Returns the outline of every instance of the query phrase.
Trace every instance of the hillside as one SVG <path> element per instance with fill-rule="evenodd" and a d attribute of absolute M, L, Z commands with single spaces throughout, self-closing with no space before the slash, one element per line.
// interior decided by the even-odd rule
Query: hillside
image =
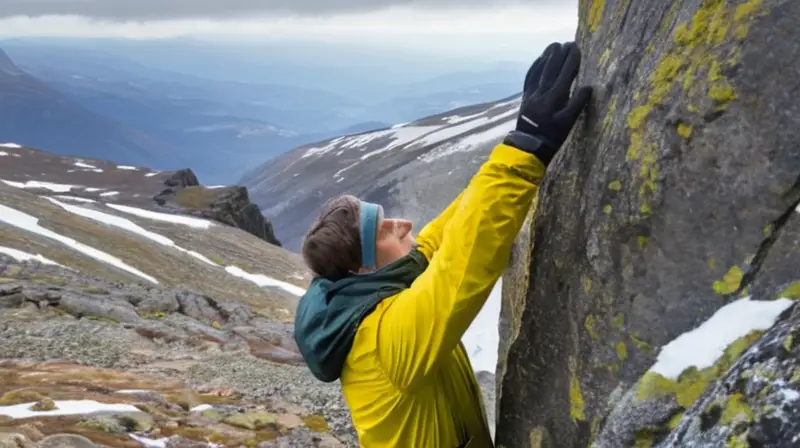
<path fill-rule="evenodd" d="M 237 188 L 192 187 L 192 171 L 162 172 L 95 159 L 64 157 L 10 143 L 0 144 L 0 339 L 0 376 L 0 445 L 13 442 L 15 446 L 90 446 L 84 437 L 102 446 L 129 447 L 172 446 L 271 446 L 334 447 L 353 443 L 352 428 L 337 386 L 317 383 L 303 365 L 290 331 L 295 305 L 311 277 L 298 256 L 242 229 L 225 223 L 220 201 L 212 201 L 210 210 L 202 200 L 189 209 L 176 205 L 182 192 L 211 192 Z"/>
<path fill-rule="evenodd" d="M 313 144 L 301 146 L 246 173 L 240 181 L 251 193 L 252 199 L 273 224 L 276 235 L 289 250 L 299 251 L 302 237 L 324 201 L 333 196 L 344 193 L 354 194 L 364 199 L 381 203 L 389 216 L 405 217 L 420 225 L 430 220 L 453 200 L 485 159 L 491 149 L 514 125 L 519 104 L 518 96 L 497 101 L 469 106 L 377 131 L 348 135 Z"/>
<path fill-rule="evenodd" d="M 163 141 L 100 115 L 72 101 L 37 78 L 19 69 L 4 52 L 0 49 L 0 117 L 0 141 L 15 141 L 61 154 L 100 158 L 105 157 L 119 163 L 125 163 L 168 167 L 182 165 L 175 147 Z"/>

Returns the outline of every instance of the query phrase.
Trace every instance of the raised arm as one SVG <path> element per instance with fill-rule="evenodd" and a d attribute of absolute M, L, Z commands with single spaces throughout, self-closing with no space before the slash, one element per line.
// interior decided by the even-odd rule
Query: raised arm
<path fill-rule="evenodd" d="M 489 159 L 481 168 L 444 229 L 443 243 L 432 259 L 426 271 L 384 311 L 379 330 L 379 354 L 381 362 L 390 377 L 398 387 L 411 387 L 416 380 L 428 374 L 434 367 L 441 354 L 452 351 L 483 305 L 493 286 L 507 265 L 512 244 L 525 218 L 546 168 L 536 157 L 509 146 L 502 144 L 495 148 Z"/>
<path fill-rule="evenodd" d="M 444 230 L 447 224 L 458 208 L 466 190 L 463 190 L 449 205 L 443 212 L 424 226 L 417 236 L 416 239 L 419 249 L 429 261 L 440 247 L 442 242 Z"/>
<path fill-rule="evenodd" d="M 438 361 L 452 352 L 488 297 L 493 286 L 507 266 L 512 245 L 536 195 L 547 166 L 562 145 L 590 96 L 591 89 L 583 86 L 570 98 L 570 87 L 580 65 L 580 53 L 574 42 L 563 45 L 554 42 L 531 67 L 527 75 L 516 128 L 494 149 L 457 202 L 443 214 L 447 218 L 441 232 L 441 244 L 432 256 L 428 267 L 409 288 L 400 293 L 386 308 L 382 309 L 377 338 L 379 360 L 385 373 L 398 389 L 412 389 L 436 369 Z"/>

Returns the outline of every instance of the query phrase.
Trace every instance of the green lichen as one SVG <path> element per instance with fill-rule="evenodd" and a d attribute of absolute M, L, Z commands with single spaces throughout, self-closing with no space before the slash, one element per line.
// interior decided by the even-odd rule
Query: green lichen
<path fill-rule="evenodd" d="M 612 210 L 612 206 L 610 204 L 606 204 L 602 207 L 602 211 L 606 214 L 611 214 Z"/>
<path fill-rule="evenodd" d="M 712 287 L 715 292 L 720 295 L 727 295 L 733 293 L 739 289 L 744 273 L 737 265 L 733 265 L 726 273 L 721 280 L 714 281 Z"/>
<path fill-rule="evenodd" d="M 639 250 L 644 250 L 647 246 L 648 239 L 644 236 L 637 236 L 637 246 Z"/>
<path fill-rule="evenodd" d="M 620 180 L 614 179 L 608 185 L 608 189 L 612 190 L 613 191 L 620 191 L 622 187 L 622 184 Z"/>
<path fill-rule="evenodd" d="M 593 0 L 590 5 L 588 19 L 588 24 L 589 28 L 592 32 L 596 31 L 602 19 L 603 14 L 605 7 L 605 0 Z"/>

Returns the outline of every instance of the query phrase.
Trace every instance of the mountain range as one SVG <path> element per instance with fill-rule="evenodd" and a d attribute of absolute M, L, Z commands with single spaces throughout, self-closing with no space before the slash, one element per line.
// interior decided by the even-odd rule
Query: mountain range
<path fill-rule="evenodd" d="M 248 169 L 297 146 L 345 134 L 378 129 L 397 123 L 512 94 L 516 91 L 521 68 L 513 64 L 490 66 L 472 71 L 455 68 L 433 71 L 404 69 L 405 78 L 398 77 L 391 66 L 368 66 L 360 52 L 339 61 L 320 56 L 322 51 L 302 47 L 308 60 L 300 59 L 284 46 L 244 50 L 239 47 L 177 39 L 154 43 L 107 39 L 68 39 L 58 40 L 25 38 L 0 41 L 17 69 L 38 80 L 41 87 L 20 89 L 6 79 L 0 81 L 0 90 L 18 95 L 17 108 L 29 108 L 28 115 L 0 138 L 70 155 L 90 155 L 86 151 L 100 151 L 104 144 L 85 145 L 77 133 L 98 135 L 96 128 L 127 134 L 110 141 L 132 140 L 153 154 L 148 158 L 122 160 L 125 150 L 106 151 L 96 154 L 121 163 L 141 163 L 164 170 L 190 166 L 207 183 L 233 183 Z M 37 117 L 37 113 L 48 114 L 49 101 L 25 101 L 25 95 L 45 90 L 53 102 L 83 110 L 76 118 L 91 113 L 104 119 L 95 124 L 87 118 L 32 140 L 38 129 L 48 129 Z M 63 141 L 57 145 L 45 139 L 58 137 Z M 363 69 L 371 74 L 363 81 Z M 326 73 L 323 79 L 313 74 Z"/>

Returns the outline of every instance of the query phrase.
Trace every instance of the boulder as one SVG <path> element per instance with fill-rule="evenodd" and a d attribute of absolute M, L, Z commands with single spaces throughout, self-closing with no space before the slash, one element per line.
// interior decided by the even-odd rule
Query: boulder
<path fill-rule="evenodd" d="M 719 309 L 738 300 L 764 301 L 800 296 L 797 279 L 800 219 L 795 210 L 800 200 L 800 103 L 796 99 L 800 61 L 799 3 L 786 0 L 679 0 L 673 1 L 581 0 L 577 38 L 584 56 L 577 82 L 595 87 L 593 100 L 549 171 L 541 189 L 535 215 L 516 242 L 511 266 L 505 276 L 497 384 L 497 446 L 585 447 L 596 441 L 599 446 L 631 446 L 635 438 L 614 439 L 617 444 L 604 445 L 598 435 L 618 431 L 663 441 L 674 427 L 693 434 L 695 422 L 679 415 L 724 397 L 725 369 L 737 363 L 745 349 L 758 340 L 759 332 L 732 345 L 716 360 L 717 370 L 689 365 L 677 380 L 667 379 L 667 391 L 649 415 L 633 413 L 643 420 L 612 427 L 618 413 L 636 408 L 639 385 L 657 386 L 659 377 L 647 374 L 666 344 L 710 319 Z M 673 383 L 703 373 L 690 395 L 680 394 Z M 675 432 L 668 437 L 675 446 L 695 446 Z M 759 446 L 778 446 L 783 439 L 775 438 Z M 700 447 L 708 439 L 693 435 Z M 734 399 L 749 401 L 748 391 Z M 708 387 L 707 400 L 696 402 Z"/>

